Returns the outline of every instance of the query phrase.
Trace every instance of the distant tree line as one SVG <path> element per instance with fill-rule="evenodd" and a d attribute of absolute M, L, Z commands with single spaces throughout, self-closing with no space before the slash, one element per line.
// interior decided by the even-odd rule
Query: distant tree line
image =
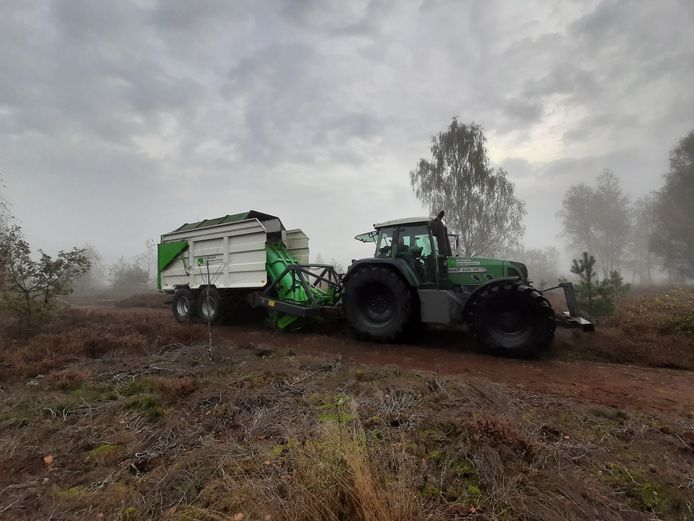
<path fill-rule="evenodd" d="M 624 194 L 618 177 L 608 169 L 598 176 L 594 186 L 581 183 L 570 188 L 564 196 L 562 213 L 564 230 L 575 253 L 585 251 L 595 256 L 598 272 L 604 279 L 609 278 L 612 272 L 631 272 L 631 281 L 651 285 L 654 281 L 654 272 L 661 268 L 666 270 L 671 281 L 681 283 L 694 276 L 694 212 L 691 207 L 694 194 L 694 130 L 676 144 L 670 155 L 670 167 L 664 178 L 664 187 L 633 202 Z"/>
<path fill-rule="evenodd" d="M 152 289 L 156 286 L 156 273 L 155 269 L 156 255 L 156 246 L 153 240 L 149 239 L 144 244 L 144 253 L 129 258 L 122 256 L 110 264 L 105 262 L 102 257 L 93 246 L 88 244 L 83 247 L 91 262 L 91 269 L 75 282 L 75 294 L 82 296 L 93 295 L 99 293 L 108 293 L 115 296 L 126 296 Z"/>
<path fill-rule="evenodd" d="M 678 142 L 670 154 L 670 167 L 664 178 L 664 186 L 657 192 L 652 195 L 652 206 L 649 211 L 654 219 L 651 233 L 649 237 L 649 249 L 659 257 L 666 269 L 681 280 L 694 277 L 694 210 L 692 204 L 694 200 L 694 130 Z"/>

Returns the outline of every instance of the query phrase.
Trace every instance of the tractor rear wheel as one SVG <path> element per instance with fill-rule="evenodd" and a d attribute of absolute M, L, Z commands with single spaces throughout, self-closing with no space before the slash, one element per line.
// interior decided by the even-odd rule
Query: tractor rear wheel
<path fill-rule="evenodd" d="M 209 286 L 200 290 L 197 303 L 197 313 L 199 318 L 203 323 L 210 324 L 216 323 L 220 320 L 222 307 L 221 296 L 218 290 L 214 287 Z"/>
<path fill-rule="evenodd" d="M 478 339 L 484 347 L 495 353 L 516 356 L 532 356 L 538 351 L 546 348 L 553 339 L 555 330 L 554 312 L 549 302 L 538 290 L 520 282 L 505 282 L 489 287 L 473 298 L 469 308 L 468 323 Z"/>
<path fill-rule="evenodd" d="M 172 311 L 175 319 L 179 322 L 194 322 L 197 316 L 196 311 L 196 297 L 193 291 L 187 288 L 176 290 L 172 304 Z"/>
<path fill-rule="evenodd" d="M 413 300 L 411 291 L 407 284 L 395 273 L 389 269 L 376 266 L 369 266 L 359 270 L 347 280 L 344 290 L 344 309 L 346 317 L 352 327 L 359 335 L 378 341 L 392 341 L 401 335 L 407 326 L 412 314 Z"/>

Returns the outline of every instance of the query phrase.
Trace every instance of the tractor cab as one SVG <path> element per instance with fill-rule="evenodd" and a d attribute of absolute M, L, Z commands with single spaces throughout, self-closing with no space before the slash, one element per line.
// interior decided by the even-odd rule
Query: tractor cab
<path fill-rule="evenodd" d="M 447 267 L 447 258 L 451 256 L 451 247 L 446 228 L 439 217 L 432 219 L 425 217 L 415 217 L 388 221 L 374 225 L 375 230 L 355 236 L 356 241 L 375 243 L 374 259 L 394 259 L 412 274 L 417 282 L 416 286 L 438 288 L 448 286 Z"/>

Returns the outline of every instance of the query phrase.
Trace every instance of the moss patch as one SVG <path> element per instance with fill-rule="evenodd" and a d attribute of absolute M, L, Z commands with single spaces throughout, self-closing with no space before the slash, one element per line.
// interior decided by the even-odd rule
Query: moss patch
<path fill-rule="evenodd" d="M 125 403 L 125 407 L 128 409 L 137 411 L 149 418 L 154 419 L 161 417 L 164 413 L 161 397 L 158 393 L 144 393 L 131 396 Z"/>
<path fill-rule="evenodd" d="M 115 454 L 121 448 L 117 444 L 105 443 L 100 445 L 89 451 L 89 459 L 99 460 L 103 460 Z"/>
<path fill-rule="evenodd" d="M 606 471 L 603 475 L 605 480 L 622 493 L 624 493 L 634 507 L 655 512 L 670 512 L 679 510 L 682 503 L 682 496 L 676 488 L 654 481 L 652 477 L 640 469 L 631 469 L 615 464 L 611 464 L 606 467 Z"/>

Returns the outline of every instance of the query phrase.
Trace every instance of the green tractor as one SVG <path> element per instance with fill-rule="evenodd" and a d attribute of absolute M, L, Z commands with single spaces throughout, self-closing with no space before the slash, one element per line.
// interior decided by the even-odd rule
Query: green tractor
<path fill-rule="evenodd" d="M 358 241 L 375 243 L 375 257 L 353 261 L 343 279 L 343 305 L 345 314 L 351 326 L 363 338 L 380 341 L 392 341 L 404 338 L 421 323 L 447 325 L 466 324 L 484 347 L 493 352 L 521 356 L 528 356 L 547 347 L 553 339 L 556 326 L 592 331 L 594 325 L 579 316 L 572 284 L 564 283 L 551 289 L 564 288 L 568 311 L 557 316 L 543 291 L 532 287 L 525 264 L 506 260 L 453 256 L 448 232 L 442 221 L 442 211 L 435 219 L 421 218 L 395 220 L 374 225 L 375 230 L 356 236 Z"/>

